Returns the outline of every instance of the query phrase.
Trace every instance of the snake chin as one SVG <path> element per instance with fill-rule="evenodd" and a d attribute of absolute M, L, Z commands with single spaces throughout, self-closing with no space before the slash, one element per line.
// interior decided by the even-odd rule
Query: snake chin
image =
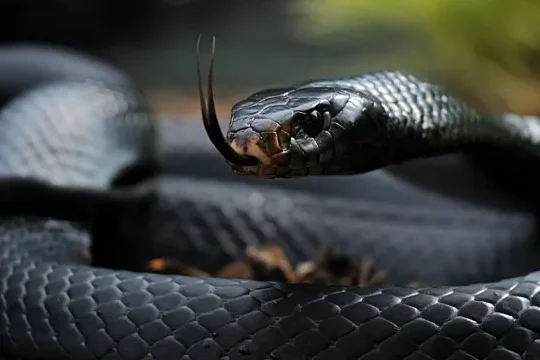
<path fill-rule="evenodd" d="M 255 158 L 262 164 L 269 165 L 273 159 L 259 146 L 260 138 L 258 137 L 254 138 L 238 138 L 233 140 L 230 144 L 231 148 L 238 154 L 241 156 L 247 156 Z M 249 168 L 254 167 L 252 166 L 248 166 Z M 254 165 L 255 167 L 258 165 Z"/>
<path fill-rule="evenodd" d="M 237 174 L 267 179 L 279 179 L 304 177 L 310 175 L 332 175 L 336 172 L 329 172 L 322 166 L 303 167 L 293 168 L 285 166 L 269 166 L 262 164 L 251 166 L 245 166 L 229 163 L 233 172 Z"/>
<path fill-rule="evenodd" d="M 256 165 L 252 166 L 245 166 L 234 164 L 230 164 L 233 172 L 237 174 L 248 176 L 254 176 L 260 178 L 272 179 L 282 177 L 288 177 L 286 176 L 278 176 L 279 171 L 278 167 L 271 166 L 267 166 L 263 164 Z"/>

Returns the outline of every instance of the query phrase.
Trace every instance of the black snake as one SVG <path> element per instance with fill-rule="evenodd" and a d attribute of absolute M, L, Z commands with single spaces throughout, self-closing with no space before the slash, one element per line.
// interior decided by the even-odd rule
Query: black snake
<path fill-rule="evenodd" d="M 436 200 L 429 207 L 386 205 L 352 195 L 348 200 L 319 187 L 344 187 L 350 179 L 319 179 L 309 191 L 275 189 L 266 185 L 215 181 L 193 169 L 219 164 L 217 153 L 192 126 L 158 122 L 134 86 L 113 69 L 66 52 L 16 47 L 0 50 L 4 103 L 0 116 L 0 191 L 3 218 L 0 224 L 0 359 L 361 359 L 535 359 L 540 357 L 540 273 L 483 284 L 466 283 L 512 276 L 537 268 L 537 243 L 523 233 L 534 234 L 534 222 L 525 214 L 475 211 L 462 207 L 452 212 L 437 208 Z M 265 177 L 366 172 L 395 162 L 509 140 L 508 145 L 535 149 L 537 118 L 482 114 L 434 86 L 400 72 L 384 72 L 348 78 L 314 82 L 256 93 L 234 107 L 226 140 L 220 136 L 211 105 L 205 115 L 208 133 L 235 171 Z M 244 244 L 276 240 L 296 259 L 312 256 L 321 243 L 331 243 L 353 254 L 372 249 L 399 283 L 424 272 L 426 281 L 464 284 L 459 287 L 365 289 L 161 275 L 138 272 L 157 250 L 211 266 L 239 255 Z M 79 257 L 78 250 L 88 244 L 90 234 L 94 265 Z M 168 157 L 185 173 L 168 174 Z M 170 149 L 160 150 L 161 143 L 173 140 Z"/>

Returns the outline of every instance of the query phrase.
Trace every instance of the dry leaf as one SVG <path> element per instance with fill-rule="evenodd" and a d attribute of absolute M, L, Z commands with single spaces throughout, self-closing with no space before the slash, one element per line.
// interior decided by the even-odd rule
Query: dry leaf
<path fill-rule="evenodd" d="M 389 285 L 388 277 L 386 271 L 381 270 L 377 271 L 374 265 L 374 262 L 370 259 L 363 259 L 358 266 L 358 274 L 354 285 L 362 287 L 385 287 Z"/>
<path fill-rule="evenodd" d="M 346 255 L 329 248 L 323 249 L 316 260 L 299 263 L 294 269 L 282 248 L 275 244 L 267 244 L 259 246 L 248 246 L 245 250 L 245 259 L 227 264 L 213 276 L 221 278 L 247 279 L 263 281 L 282 281 L 292 283 L 313 283 L 333 285 L 368 287 L 386 287 L 390 285 L 387 273 L 376 268 L 372 259 L 364 259 L 360 262 L 356 262 Z M 148 270 L 156 272 L 201 277 L 207 277 L 211 275 L 196 268 L 190 267 L 175 259 L 163 258 L 156 258 L 149 262 Z M 429 286 L 417 280 L 408 284 L 409 287 L 419 288 Z"/>
<path fill-rule="evenodd" d="M 283 250 L 278 246 L 274 244 L 269 244 L 258 247 L 254 246 L 248 246 L 245 251 L 248 264 L 252 267 L 255 279 L 257 280 L 280 281 L 284 281 L 293 282 L 296 277 L 293 268 Z"/>
<path fill-rule="evenodd" d="M 236 261 L 228 264 L 218 271 L 215 276 L 221 278 L 246 279 L 255 279 L 253 270 L 251 266 L 245 262 L 240 261 Z"/>
<path fill-rule="evenodd" d="M 331 249 L 325 248 L 321 253 L 318 259 L 314 262 L 305 262 L 298 265 L 296 269 L 297 278 L 297 282 L 328 284 L 337 284 L 345 286 L 385 286 L 387 283 L 387 276 L 385 272 L 381 271 L 376 271 L 372 261 L 367 259 L 358 263 L 353 262 L 348 256 L 338 253 Z"/>

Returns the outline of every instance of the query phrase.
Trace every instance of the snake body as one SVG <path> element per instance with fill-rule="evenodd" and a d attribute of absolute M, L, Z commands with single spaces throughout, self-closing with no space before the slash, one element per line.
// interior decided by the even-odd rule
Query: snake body
<path fill-rule="evenodd" d="M 74 74 L 26 82 L 0 112 L 0 171 L 7 180 L 0 189 L 4 203 L 0 228 L 0 359 L 495 359 L 540 358 L 539 272 L 517 277 L 517 273 L 535 269 L 536 242 L 512 235 L 524 230 L 534 233 L 534 222 L 519 214 L 483 216 L 470 210 L 460 218 L 435 209 L 410 211 L 331 196 L 190 178 L 190 174 L 153 178 L 152 165 L 159 167 L 157 156 L 157 123 L 142 97 L 121 77 L 110 77 L 99 73 L 78 80 Z M 389 252 L 387 264 L 399 281 L 408 279 L 405 261 L 425 246 L 427 257 L 449 251 L 449 269 L 434 269 L 451 276 L 427 279 L 463 283 L 459 287 L 366 289 L 162 275 L 138 272 L 156 246 L 202 262 L 218 262 L 222 256 L 236 257 L 248 242 L 276 241 L 297 258 L 312 256 L 320 244 L 328 241 L 358 254 L 360 233 L 368 243 L 403 249 Z M 435 96 L 426 88 L 427 97 L 415 96 L 407 82 L 379 88 L 376 83 L 359 81 L 353 89 L 349 82 L 331 81 L 324 85 L 325 93 L 364 94 L 356 87 L 376 85 L 368 98 L 389 115 L 386 129 L 368 121 L 354 137 L 378 141 L 353 148 L 346 140 L 355 122 L 364 120 L 368 103 L 348 97 L 357 113 L 344 111 L 348 103 L 337 112 L 342 127 L 322 122 L 335 141 L 327 160 L 337 165 L 324 167 L 329 172 L 349 173 L 367 169 L 365 161 L 351 163 L 365 148 L 371 157 L 370 169 L 398 160 L 410 145 L 421 144 L 417 155 L 443 144 L 432 140 L 444 138 L 459 140 L 463 128 L 452 126 L 469 113 L 471 130 L 482 117 L 455 98 L 452 103 Z M 320 92 L 307 88 L 259 93 L 234 108 L 231 135 L 229 141 L 248 145 L 235 147 L 241 154 L 260 155 L 268 166 L 274 166 L 253 146 L 266 146 L 255 139 L 263 132 L 267 142 L 275 139 L 298 108 L 304 113 L 321 103 Z M 510 135 L 520 144 L 533 144 L 533 133 L 515 121 L 515 134 L 499 126 L 493 134 Z M 272 168 L 270 174 L 307 174 L 307 159 L 296 154 L 285 170 Z M 77 250 L 88 244 L 92 234 L 93 265 L 78 257 Z M 506 272 L 496 257 L 522 260 L 523 267 Z M 403 134 L 399 152 L 383 152 L 396 141 L 386 134 Z M 514 276 L 491 283 L 464 285 L 477 278 Z M 411 232 L 411 223 L 432 222 L 422 230 Z M 296 145 L 307 154 L 309 134 Z M 416 119 L 414 104 L 429 110 Z M 444 236 L 453 238 L 451 246 L 436 241 Z M 401 79 L 400 74 L 380 74 L 385 79 Z M 80 60 L 77 56 L 64 54 L 73 64 Z M 81 68 L 104 68 L 101 64 L 86 64 Z M 184 151 L 201 152 L 186 145 Z M 39 196 L 28 199 L 28 190 Z M 462 271 L 473 262 L 473 271 Z M 10 192 L 8 186 L 26 191 Z M 266 175 L 256 165 L 257 175 Z M 235 169 L 251 172 L 253 167 Z"/>

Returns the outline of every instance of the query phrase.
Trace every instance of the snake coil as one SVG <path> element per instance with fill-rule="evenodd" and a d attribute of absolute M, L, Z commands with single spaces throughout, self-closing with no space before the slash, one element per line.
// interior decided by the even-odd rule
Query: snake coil
<path fill-rule="evenodd" d="M 0 50 L 0 78 L 11 79 L 1 86 L 7 99 L 0 113 L 0 189 L 3 217 L 0 223 L 0 359 L 263 359 L 540 359 L 540 273 L 516 276 L 535 267 L 537 244 L 519 233 L 534 233 L 534 222 L 522 214 L 486 214 L 462 209 L 461 215 L 442 210 L 400 207 L 290 190 L 196 178 L 189 175 L 156 177 L 159 129 L 163 129 L 129 81 L 114 70 L 70 52 L 22 47 Z M 468 283 L 471 279 L 517 275 L 500 281 L 455 287 L 366 289 L 162 275 L 138 272 L 141 258 L 152 255 L 153 247 L 206 263 L 217 263 L 225 257 L 238 257 L 246 243 L 276 240 L 296 259 L 310 257 L 329 238 L 353 255 L 369 250 L 387 257 L 385 265 L 400 281 L 411 277 L 411 268 L 422 269 L 432 281 Z M 88 228 L 93 236 L 93 265 L 80 258 L 77 251 L 90 243 Z M 196 154 L 213 151 L 180 143 L 181 149 Z M 178 124 L 174 139 L 195 137 Z M 440 261 L 429 270 L 427 263 L 436 255 Z M 506 270 L 503 264 L 514 259 L 519 263 Z"/>

